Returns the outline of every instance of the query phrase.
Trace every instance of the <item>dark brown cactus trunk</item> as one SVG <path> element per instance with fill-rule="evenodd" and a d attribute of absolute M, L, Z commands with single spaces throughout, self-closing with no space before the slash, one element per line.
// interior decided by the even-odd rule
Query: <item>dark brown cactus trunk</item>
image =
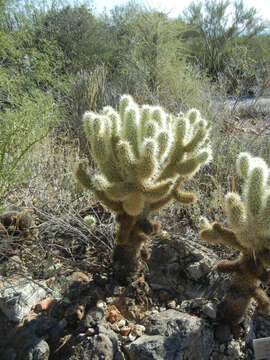
<path fill-rule="evenodd" d="M 224 273 L 233 273 L 233 277 L 232 284 L 227 295 L 223 301 L 219 306 L 218 311 L 218 317 L 232 324 L 236 324 L 241 322 L 251 302 L 252 298 L 256 299 L 261 310 L 265 311 L 269 309 L 269 299 L 260 286 L 266 275 L 268 279 L 268 275 L 259 258 L 255 259 L 251 254 L 245 254 L 235 260 L 231 261 L 222 261 L 217 266 L 217 271 Z"/>
<path fill-rule="evenodd" d="M 158 231 L 159 227 L 158 223 L 151 221 L 145 218 L 141 219 L 124 214 L 122 214 L 117 217 L 119 227 L 116 239 L 116 244 L 113 255 L 113 267 L 115 279 L 121 284 L 126 285 L 136 280 L 138 274 L 142 268 L 142 257 L 146 258 L 148 257 L 148 253 L 146 245 L 147 240 L 149 240 L 151 234 Z M 143 256 L 142 255 L 142 250 L 145 249 Z"/>

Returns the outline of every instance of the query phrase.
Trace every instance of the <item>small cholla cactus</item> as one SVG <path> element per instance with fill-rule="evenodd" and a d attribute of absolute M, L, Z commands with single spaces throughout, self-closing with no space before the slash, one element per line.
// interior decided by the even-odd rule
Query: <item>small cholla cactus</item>
<path fill-rule="evenodd" d="M 85 225 L 89 228 L 93 228 L 96 224 L 96 220 L 95 216 L 91 215 L 88 215 L 84 217 L 84 221 Z"/>
<path fill-rule="evenodd" d="M 125 265 L 135 264 L 141 247 L 152 231 L 156 231 L 158 225 L 146 219 L 150 213 L 167 205 L 170 201 L 175 200 L 182 204 L 189 204 L 196 200 L 195 194 L 181 190 L 180 187 L 185 180 L 195 174 L 199 169 L 201 165 L 209 161 L 211 154 L 208 137 L 209 126 L 197 110 L 191 110 L 187 113 L 174 116 L 165 112 L 161 107 L 144 105 L 139 107 L 129 95 L 123 95 L 120 101 L 119 113 L 110 107 L 105 107 L 101 113 L 85 112 L 83 119 L 84 129 L 91 148 L 92 155 L 98 165 L 99 173 L 92 177 L 87 172 L 82 164 L 78 165 L 76 171 L 77 179 L 84 187 L 93 191 L 99 201 L 111 210 L 118 214 L 117 220 L 119 224 L 119 228 L 117 236 L 117 245 L 122 246 L 121 251 L 116 250 L 114 254 L 121 254 L 121 260 L 115 255 L 114 262 L 123 262 L 123 248 L 128 254 Z M 129 246 L 132 246 L 133 261 L 128 257 L 132 256 Z M 124 274 L 128 272 L 125 267 Z"/>
<path fill-rule="evenodd" d="M 201 230 L 200 235 L 203 240 L 212 243 L 220 243 L 231 246 L 241 252 L 239 258 L 233 261 L 222 261 L 217 266 L 217 271 L 225 273 L 233 273 L 233 280 L 231 288 L 224 301 L 220 306 L 220 316 L 228 319 L 231 322 L 240 322 L 248 307 L 252 298 L 256 299 L 260 309 L 263 312 L 269 312 L 270 308 L 270 302 L 268 297 L 260 287 L 261 283 L 266 283 L 269 279 L 267 269 L 270 265 L 270 171 L 265 162 L 260 158 L 253 157 L 247 153 L 241 153 L 238 157 L 236 164 L 237 172 L 243 179 L 245 183 L 242 200 L 237 193 L 228 193 L 225 199 L 225 210 L 231 230 L 223 227 L 218 223 L 209 224 L 205 218 L 201 223 Z"/>

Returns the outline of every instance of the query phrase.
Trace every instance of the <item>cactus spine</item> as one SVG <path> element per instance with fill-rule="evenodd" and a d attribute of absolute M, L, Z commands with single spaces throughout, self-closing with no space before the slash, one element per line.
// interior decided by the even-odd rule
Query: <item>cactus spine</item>
<path fill-rule="evenodd" d="M 209 224 L 206 219 L 202 222 L 200 235 L 203 240 L 212 243 L 222 243 L 241 251 L 241 255 L 235 261 L 222 261 L 217 266 L 218 272 L 233 273 L 233 280 L 231 288 L 220 307 L 221 313 L 225 313 L 230 314 L 230 322 L 240 322 L 249 305 L 252 298 L 256 299 L 262 311 L 270 312 L 270 302 L 267 296 L 260 287 L 260 283 L 268 281 L 267 268 L 270 264 L 270 225 L 269 216 L 270 202 L 269 169 L 264 161 L 260 158 L 256 158 L 247 153 L 240 153 L 236 162 L 236 167 L 238 174 L 244 179 L 244 189 L 242 198 L 236 193 L 228 193 L 225 199 L 225 210 L 231 229 L 227 229 L 218 223 Z"/>
<path fill-rule="evenodd" d="M 185 114 L 180 114 L 176 117 L 166 113 L 161 107 L 144 105 L 139 107 L 130 95 L 123 95 L 120 100 L 119 113 L 110 107 L 105 107 L 100 115 L 88 111 L 83 117 L 84 129 L 98 167 L 99 171 L 93 178 L 89 176 L 83 166 L 79 164 L 76 170 L 77 179 L 83 186 L 92 191 L 104 205 L 123 217 L 119 216 L 120 228 L 124 218 L 135 219 L 135 224 L 132 220 L 128 226 L 134 227 L 140 219 L 146 219 L 151 212 L 165 206 L 170 202 L 174 200 L 186 205 L 196 200 L 195 194 L 185 192 L 179 189 L 184 180 L 194 175 L 202 165 L 209 161 L 211 154 L 208 137 L 209 128 L 205 120 L 203 120 L 197 110 L 193 110 Z M 130 233 L 126 237 L 121 236 L 121 245 L 130 243 Z M 133 241 L 133 248 L 137 238 L 144 238 L 135 236 L 131 230 Z M 140 232 L 145 233 L 140 226 Z M 138 241 L 140 247 L 142 241 Z"/>

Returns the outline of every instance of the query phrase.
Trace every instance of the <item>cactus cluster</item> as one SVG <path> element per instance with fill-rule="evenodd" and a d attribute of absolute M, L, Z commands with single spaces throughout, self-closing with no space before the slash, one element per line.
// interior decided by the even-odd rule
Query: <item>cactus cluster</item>
<path fill-rule="evenodd" d="M 117 214 L 118 230 L 116 238 L 116 247 L 114 251 L 114 263 L 118 273 L 122 276 L 134 272 L 140 255 L 140 249 L 152 233 L 158 231 L 159 225 L 147 219 L 150 213 L 167 205 L 170 201 L 175 200 L 182 204 L 189 204 L 197 199 L 194 193 L 184 191 L 180 188 L 184 180 L 194 175 L 201 165 L 206 163 L 211 158 L 211 151 L 209 143 L 209 126 L 197 110 L 193 109 L 185 114 L 181 113 L 177 116 L 166 113 L 161 107 L 144 105 L 138 106 L 130 95 L 123 95 L 120 100 L 119 112 L 108 106 L 103 108 L 102 113 L 86 112 L 83 117 L 83 123 L 86 136 L 90 146 L 92 156 L 96 162 L 98 170 L 93 176 L 88 173 L 82 163 L 77 166 L 75 174 L 79 182 L 86 188 L 92 191 L 101 203 Z"/>
<path fill-rule="evenodd" d="M 93 191 L 103 204 L 118 213 L 126 213 L 131 216 L 147 215 L 152 211 L 162 207 L 174 199 L 183 204 L 189 204 L 195 200 L 195 195 L 180 190 L 179 188 L 183 181 L 199 170 L 200 166 L 208 161 L 211 153 L 208 138 L 209 128 L 206 121 L 202 119 L 198 110 L 191 110 L 185 114 L 180 114 L 176 117 L 166 113 L 161 107 L 144 105 L 140 107 L 135 103 L 131 96 L 123 95 L 120 101 L 119 113 L 110 107 L 104 107 L 102 113 L 85 112 L 83 119 L 85 133 L 91 148 L 92 154 L 99 168 L 99 173 L 92 178 L 85 170 L 82 165 L 78 166 L 76 173 L 78 180 L 85 187 Z"/>
<path fill-rule="evenodd" d="M 260 283 L 268 281 L 268 273 L 266 269 L 270 264 L 270 175 L 270 171 L 265 161 L 260 158 L 254 157 L 247 153 L 240 153 L 236 162 L 236 168 L 239 175 L 244 181 L 243 193 L 242 198 L 236 193 L 228 193 L 225 199 L 225 211 L 227 216 L 230 229 L 225 228 L 219 223 L 210 224 L 205 218 L 201 223 L 201 230 L 200 235 L 203 240 L 212 243 L 222 243 L 241 251 L 241 255 L 235 261 L 223 261 L 217 265 L 217 270 L 224 273 L 234 273 L 232 287 L 222 305 L 222 311 L 228 313 L 231 321 L 240 321 L 248 307 L 252 298 L 256 299 L 262 311 L 270 311 L 269 300 L 267 296 L 260 287 Z"/>

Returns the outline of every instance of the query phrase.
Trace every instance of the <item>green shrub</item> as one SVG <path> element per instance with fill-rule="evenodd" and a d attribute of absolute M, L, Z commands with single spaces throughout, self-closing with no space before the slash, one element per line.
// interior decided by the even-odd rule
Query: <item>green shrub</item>
<path fill-rule="evenodd" d="M 31 96 L 25 96 L 22 100 L 22 105 L 14 109 L 7 109 L 0 114 L 0 126 L 1 130 L 0 135 L 0 205 L 14 187 L 26 182 L 31 172 L 31 166 L 26 162 L 25 157 L 26 153 L 30 150 L 32 146 L 42 139 L 47 134 L 50 129 L 59 119 L 58 110 L 51 95 L 45 95 L 37 91 Z"/>

